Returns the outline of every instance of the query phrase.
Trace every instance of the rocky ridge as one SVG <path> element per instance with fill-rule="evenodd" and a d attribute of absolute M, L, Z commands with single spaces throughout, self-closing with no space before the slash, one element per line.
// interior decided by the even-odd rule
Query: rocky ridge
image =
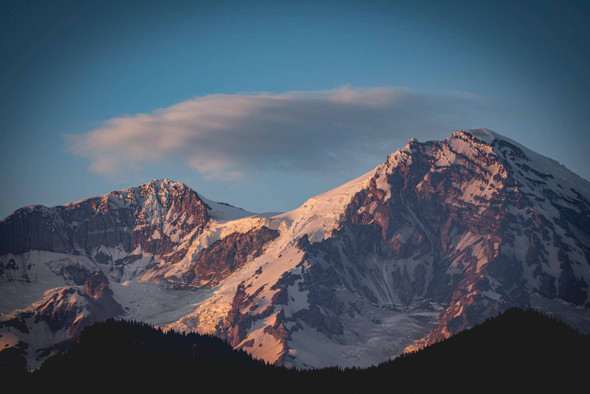
<path fill-rule="evenodd" d="M 273 216 L 257 215 L 203 198 L 185 185 L 162 180 L 61 207 L 26 207 L 0 222 L 0 289 L 4 298 L 20 290 L 39 300 L 34 308 L 10 299 L 3 304 L 2 342 L 13 347 L 34 343 L 24 352 L 31 366 L 75 336 L 76 330 L 54 340 L 30 334 L 43 315 L 38 305 L 76 305 L 63 314 L 64 327 L 72 327 L 77 316 L 123 315 L 171 329 L 215 334 L 255 356 L 276 364 L 301 367 L 369 365 L 444 339 L 514 306 L 533 307 L 558 316 L 581 331 L 589 331 L 590 184 L 555 162 L 489 130 L 459 130 L 443 141 L 410 142 L 372 171 L 336 189 L 313 198 L 294 211 Z M 75 294 L 75 301 L 60 301 Z"/>

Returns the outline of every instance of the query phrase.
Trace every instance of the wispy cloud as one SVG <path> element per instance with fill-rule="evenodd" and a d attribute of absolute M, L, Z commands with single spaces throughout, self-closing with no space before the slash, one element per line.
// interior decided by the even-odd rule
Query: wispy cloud
<path fill-rule="evenodd" d="M 147 164 L 182 161 L 209 179 L 232 180 L 243 178 L 248 172 L 264 170 L 323 171 L 327 168 L 338 170 L 367 152 L 380 151 L 382 146 L 405 136 L 427 136 L 429 131 L 443 131 L 448 134 L 453 128 L 472 126 L 461 122 L 468 122 L 478 110 L 482 100 L 466 93 L 424 94 L 401 88 L 342 88 L 320 91 L 273 93 L 221 94 L 203 96 L 145 114 L 117 117 L 104 122 L 100 127 L 84 134 L 65 136 L 67 148 L 70 152 L 91 159 L 91 171 L 106 175 L 137 171 Z"/>

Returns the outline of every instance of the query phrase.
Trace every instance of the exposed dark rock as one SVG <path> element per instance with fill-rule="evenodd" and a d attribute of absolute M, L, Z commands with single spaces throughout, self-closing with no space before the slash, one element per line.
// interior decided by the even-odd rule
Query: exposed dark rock
<path fill-rule="evenodd" d="M 309 308 L 295 313 L 293 317 L 295 319 L 300 319 L 315 329 L 328 337 L 332 337 L 335 335 L 343 335 L 343 327 L 340 321 L 336 317 L 325 314 L 315 305 L 313 305 Z"/>
<path fill-rule="evenodd" d="M 0 222 L 0 255 L 11 253 L 17 254 L 26 252 L 30 250 L 46 250 L 58 252 L 67 252 L 72 250 L 72 243 L 68 236 L 67 226 L 62 217 L 53 209 L 42 206 L 30 206 L 16 211 L 11 215 Z"/>
<path fill-rule="evenodd" d="M 215 286 L 232 273 L 241 267 L 247 262 L 249 258 L 254 258 L 262 253 L 264 245 L 273 240 L 279 235 L 278 231 L 263 226 L 244 233 L 233 233 L 207 247 L 199 252 L 193 267 L 192 272 L 186 275 L 186 279 L 189 284 L 193 286 L 204 287 L 211 287 Z"/>
<path fill-rule="evenodd" d="M 2 321 L 0 321 L 0 328 L 13 328 L 25 334 L 29 334 L 29 329 L 25 323 L 24 322 L 24 321 L 18 318 L 12 318 Z M 28 314 L 23 314 L 22 313 L 21 318 L 28 318 L 32 316 L 32 313 L 26 313 Z"/>
<path fill-rule="evenodd" d="M 279 341 L 282 346 L 281 352 L 274 363 L 276 365 L 283 365 L 285 360 L 288 356 L 289 348 L 286 342 L 290 339 L 290 335 L 288 331 L 285 326 L 285 322 L 286 322 L 284 310 L 282 307 L 281 309 L 277 314 L 273 325 L 265 327 L 264 332 L 272 336 Z"/>
<path fill-rule="evenodd" d="M 567 306 L 577 314 L 583 305 L 589 307 L 590 207 L 587 182 L 560 176 L 562 170 L 509 141 L 476 131 L 459 131 L 445 141 L 420 142 L 412 140 L 369 175 L 337 215 L 328 215 L 330 232 L 316 233 L 306 225 L 327 212 L 313 212 L 315 202 L 311 200 L 300 220 L 294 213 L 288 220 L 268 219 L 269 226 L 286 227 L 293 238 L 270 244 L 280 233 L 258 224 L 246 233 L 233 233 L 197 251 L 193 243 L 207 238 L 208 208 L 198 195 L 183 185 L 158 182 L 61 207 L 28 207 L 0 222 L 0 253 L 19 253 L 33 249 L 83 255 L 97 262 L 103 275 L 65 261 L 50 267 L 72 285 L 56 291 L 31 315 L 55 329 L 72 326 L 75 333 L 89 319 L 82 311 L 91 310 L 90 319 L 121 312 L 108 287 L 108 279 L 120 281 L 133 276 L 170 287 L 214 287 L 268 250 L 273 251 L 257 261 L 264 264 L 238 273 L 252 273 L 236 290 L 228 315 L 218 317 L 217 333 L 234 345 L 254 351 L 259 346 L 247 336 L 267 318 L 276 314 L 275 323 L 264 322 L 263 332 L 279 340 L 284 349 L 277 362 L 286 362 L 292 333 L 314 328 L 337 347 L 359 332 L 348 332 L 364 325 L 382 325 L 384 321 L 369 314 L 384 309 L 393 313 L 412 311 L 441 311 L 436 326 L 420 344 L 433 344 L 471 327 L 511 307 L 526 307 L 539 300 Z M 0 260 L 0 279 L 31 281 L 24 259 Z M 286 270 L 276 273 L 273 259 L 280 259 Z M 187 273 L 169 269 L 177 263 L 190 268 Z M 5 323 L 27 327 L 24 321 Z"/>
<path fill-rule="evenodd" d="M 138 247 L 151 254 L 162 255 L 172 252 L 175 244 L 165 230 L 166 226 L 181 234 L 187 234 L 196 229 L 202 229 L 209 220 L 206 204 L 200 199 L 197 193 L 182 184 L 165 181 L 154 181 L 136 188 L 132 188 L 72 204 L 50 208 L 39 206 L 33 206 L 20 209 L 0 222 L 0 255 L 24 253 L 31 250 L 38 250 L 65 253 L 74 252 L 74 244 L 82 248 L 89 255 L 101 247 L 123 247 L 128 253 Z M 110 255 L 98 251 L 95 260 L 103 265 L 111 262 Z M 186 251 L 169 256 L 170 261 L 176 261 L 183 257 Z"/>

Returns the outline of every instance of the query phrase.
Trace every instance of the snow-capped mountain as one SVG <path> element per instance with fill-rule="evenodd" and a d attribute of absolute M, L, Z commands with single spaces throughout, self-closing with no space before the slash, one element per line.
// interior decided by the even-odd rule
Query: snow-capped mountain
<path fill-rule="evenodd" d="M 310 199 L 297 210 L 277 215 L 259 215 L 206 199 L 182 184 L 164 180 L 55 208 L 26 207 L 0 222 L 0 266 L 1 348 L 19 349 L 33 368 L 57 349 L 68 345 L 84 325 L 115 315 L 144 321 L 164 328 L 215 334 L 257 357 L 279 364 L 302 367 L 370 365 L 447 337 L 513 306 L 530 306 L 558 316 L 579 330 L 590 332 L 590 183 L 553 161 L 487 129 L 459 130 L 443 141 L 410 141 L 374 170 L 338 188 Z"/>

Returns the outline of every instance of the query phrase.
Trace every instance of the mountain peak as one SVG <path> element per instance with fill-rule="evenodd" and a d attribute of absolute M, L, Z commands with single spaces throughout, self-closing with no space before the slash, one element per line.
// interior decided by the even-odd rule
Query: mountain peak
<path fill-rule="evenodd" d="M 504 140 L 508 139 L 495 132 L 489 129 L 483 128 L 477 128 L 475 129 L 461 129 L 452 134 L 451 137 L 452 138 L 459 135 L 463 136 L 467 136 L 478 139 L 483 142 L 488 144 L 492 144 L 494 140 L 499 139 Z"/>
<path fill-rule="evenodd" d="M 96 289 L 110 291 L 128 318 L 147 320 L 167 329 L 215 334 L 266 362 L 304 368 L 327 366 L 368 366 L 401 353 L 405 347 L 435 343 L 513 306 L 539 308 L 568 318 L 568 322 L 587 333 L 590 326 L 590 265 L 590 184 L 550 159 L 488 129 L 460 129 L 442 141 L 410 141 L 373 170 L 341 186 L 314 197 L 295 210 L 268 218 L 204 198 L 182 183 L 156 178 L 144 184 L 63 207 L 30 208 L 33 214 L 22 214 L 0 223 L 0 258 L 5 282 L 19 280 L 38 293 L 33 297 L 12 297 L 12 310 L 20 311 L 31 299 L 43 300 L 23 312 L 15 312 L 15 322 L 26 332 L 0 327 L 0 333 L 28 345 L 25 356 L 34 361 L 45 357 L 41 349 L 61 349 L 62 328 L 87 324 L 77 316 L 96 316 Z M 61 300 L 70 314 L 49 326 L 43 312 L 54 306 L 61 312 Z M 103 272 L 108 281 L 93 283 L 94 272 Z M 104 310 L 120 313 L 108 299 Z M 61 299 L 46 291 L 54 288 L 65 296 Z"/>
<path fill-rule="evenodd" d="M 184 195 L 195 194 L 199 200 L 201 198 L 194 190 L 183 183 L 173 181 L 169 179 L 154 179 L 149 182 L 141 184 L 142 185 L 126 188 L 128 189 L 114 191 L 101 198 L 108 199 L 110 195 L 119 198 L 123 196 L 128 196 L 127 199 L 134 200 L 138 198 L 143 199 L 147 198 L 152 195 L 164 205 L 167 205 L 166 202 L 169 198 L 173 198 Z"/>
<path fill-rule="evenodd" d="M 167 178 L 154 178 L 148 183 L 151 184 L 167 185 L 174 184 L 180 184 L 180 182 L 178 182 L 171 180 Z"/>
<path fill-rule="evenodd" d="M 141 185 L 140 188 L 149 187 L 151 187 L 160 189 L 165 188 L 163 189 L 168 189 L 171 187 L 173 187 L 185 189 L 190 189 L 188 186 L 181 182 L 177 182 L 169 179 L 167 178 L 158 179 L 154 178 L 149 182 Z"/>

